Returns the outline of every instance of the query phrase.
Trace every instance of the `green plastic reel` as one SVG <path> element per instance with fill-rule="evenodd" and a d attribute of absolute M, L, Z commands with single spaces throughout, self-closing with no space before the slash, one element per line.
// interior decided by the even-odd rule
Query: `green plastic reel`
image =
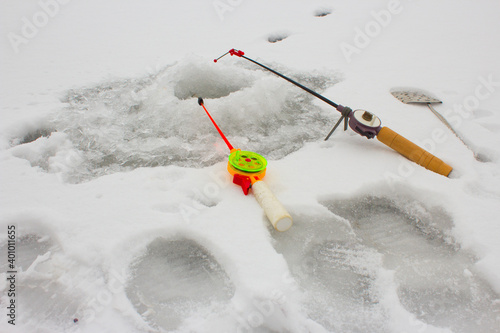
<path fill-rule="evenodd" d="M 254 152 L 237 150 L 233 152 L 229 155 L 229 162 L 231 166 L 238 170 L 246 172 L 253 173 L 259 172 L 266 169 L 267 164 L 267 160 L 262 156 Z"/>

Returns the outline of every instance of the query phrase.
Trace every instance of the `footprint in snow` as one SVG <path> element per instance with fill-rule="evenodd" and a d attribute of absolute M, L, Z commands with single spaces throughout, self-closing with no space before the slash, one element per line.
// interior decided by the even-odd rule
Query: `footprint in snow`
<path fill-rule="evenodd" d="M 289 37 L 289 33 L 285 32 L 277 32 L 269 35 L 267 40 L 268 40 L 269 43 L 274 43 L 279 42 Z"/>
<path fill-rule="evenodd" d="M 80 305 L 80 298 L 63 283 L 64 275 L 53 263 L 54 257 L 59 250 L 58 244 L 46 235 L 35 233 L 29 233 L 25 234 L 17 228 L 17 236 L 15 248 L 15 256 L 14 269 L 8 266 L 8 262 L 4 260 L 0 265 L 0 272 L 15 271 L 15 297 L 17 310 L 16 315 L 16 325 L 27 331 L 55 331 L 68 330 L 74 325 L 73 321 Z M 7 259 L 8 244 L 4 243 L 0 247 L 1 256 Z M 7 306 L 3 301 L 9 301 L 7 294 L 8 285 L 3 291 L 2 308 Z M 11 277 L 11 273 L 6 273 L 7 277 Z"/>
<path fill-rule="evenodd" d="M 314 11 L 314 16 L 317 17 L 324 17 L 331 14 L 334 11 L 330 8 L 322 7 L 324 8 L 319 8 Z"/>
<path fill-rule="evenodd" d="M 396 292 L 402 306 L 423 322 L 438 327 L 450 328 L 454 332 L 497 332 L 499 327 L 497 317 L 500 310 L 496 293 L 473 272 L 474 258 L 456 247 L 446 232 L 452 228 L 452 220 L 440 210 L 429 211 L 417 204 L 397 204 L 388 198 L 367 197 L 330 201 L 322 203 L 334 214 L 320 213 L 316 215 L 295 215 L 294 227 L 282 234 L 275 234 L 277 251 L 283 254 L 289 265 L 292 274 L 298 283 L 305 296 L 304 305 L 309 317 L 330 331 L 353 332 L 384 332 L 389 331 L 391 309 L 385 307 L 380 301 L 387 291 L 387 283 L 378 273 L 382 270 L 395 271 L 394 278 L 397 288 Z"/>
<path fill-rule="evenodd" d="M 356 235 L 361 241 L 362 246 L 368 247 L 382 256 L 383 268 L 395 271 L 395 281 L 398 286 L 397 293 L 401 303 L 408 311 L 416 315 L 419 320 L 437 327 L 449 328 L 454 332 L 499 332 L 498 314 L 500 310 L 497 296 L 489 286 L 474 273 L 475 258 L 451 243 L 452 239 L 446 233 L 452 226 L 451 218 L 439 210 L 430 211 L 415 203 L 398 204 L 386 198 L 370 197 L 363 197 L 358 199 L 340 200 L 326 203 L 328 209 L 349 221 Z"/>
<path fill-rule="evenodd" d="M 234 294 L 234 288 L 225 272 L 213 256 L 204 248 L 191 239 L 170 239 L 158 238 L 147 246 L 144 253 L 131 265 L 132 276 L 126 288 L 127 295 L 136 310 L 152 328 L 163 330 L 172 330 L 178 328 L 184 320 L 195 315 L 209 314 L 220 311 L 225 307 Z"/>
<path fill-rule="evenodd" d="M 292 275 L 298 283 L 305 296 L 304 307 L 309 317 L 330 331 L 349 332 L 387 332 L 386 315 L 379 303 L 379 295 L 376 288 L 377 268 L 381 263 L 381 255 L 370 248 L 358 243 L 348 223 L 328 212 L 324 212 L 314 216 L 294 214 L 294 227 L 284 233 L 275 234 L 276 242 L 275 247 L 278 252 L 282 253 L 288 263 Z"/>

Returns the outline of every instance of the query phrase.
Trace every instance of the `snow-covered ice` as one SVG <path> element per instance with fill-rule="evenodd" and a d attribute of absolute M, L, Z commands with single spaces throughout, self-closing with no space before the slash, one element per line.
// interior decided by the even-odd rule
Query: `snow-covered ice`
<path fill-rule="evenodd" d="M 487 0 L 465 1 L 277 1 L 97 1 L 30 0 L 0 4 L 1 63 L 0 101 L 0 250 L 1 332 L 500 332 L 500 148 L 500 48 L 497 41 L 499 3 Z M 327 142 L 322 140 L 340 117 L 337 111 L 291 84 L 241 58 L 227 56 L 215 64 L 212 60 L 233 47 L 341 104 L 374 112 L 388 127 L 435 154 L 454 168 L 448 179 L 410 162 L 379 142 L 339 128 Z M 284 233 L 275 232 L 252 195 L 244 196 L 226 171 L 227 148 L 196 101 L 203 96 L 206 106 L 233 145 L 265 156 L 269 162 L 265 181 L 294 218 L 294 225 Z M 426 91 L 444 102 L 434 107 L 448 119 L 472 149 L 473 153 L 423 105 L 405 105 L 390 94 L 401 88 Z M 15 267 L 9 267 L 9 226 L 16 230 Z M 15 325 L 8 323 L 9 318 L 11 300 L 15 301 Z"/>

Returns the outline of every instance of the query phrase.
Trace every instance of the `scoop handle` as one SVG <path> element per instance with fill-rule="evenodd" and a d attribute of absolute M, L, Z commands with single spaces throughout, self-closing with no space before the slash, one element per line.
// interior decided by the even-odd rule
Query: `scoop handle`
<path fill-rule="evenodd" d="M 261 181 L 258 181 L 252 184 L 252 191 L 257 201 L 264 211 L 269 220 L 275 229 L 282 232 L 287 230 L 291 227 L 293 223 L 293 219 L 269 188 L 265 182 Z"/>
<path fill-rule="evenodd" d="M 405 138 L 387 127 L 382 127 L 377 136 L 377 139 L 389 147 L 393 149 L 410 160 L 422 166 L 427 169 L 447 177 L 451 172 L 453 168 L 435 156 Z"/>

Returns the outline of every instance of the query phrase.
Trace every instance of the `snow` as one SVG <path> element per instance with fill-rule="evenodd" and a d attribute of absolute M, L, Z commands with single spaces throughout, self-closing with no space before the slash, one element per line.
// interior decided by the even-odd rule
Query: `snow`
<path fill-rule="evenodd" d="M 0 14 L 1 43 L 0 136 L 0 282 L 2 315 L 1 332 L 498 332 L 500 325 L 500 174 L 500 112 L 500 50 L 495 32 L 500 29 L 498 2 L 490 1 L 307 1 L 141 1 L 95 1 L 32 0 L 2 3 Z M 339 128 L 328 141 L 322 141 L 339 117 L 339 112 L 287 82 L 241 58 L 227 56 L 215 64 L 212 60 L 233 47 L 341 104 L 374 112 L 388 127 L 430 151 L 455 169 L 448 179 L 412 163 L 379 142 Z M 269 160 L 265 181 L 294 218 L 294 225 L 283 234 L 273 230 L 252 194 L 245 197 L 226 171 L 227 148 L 197 103 L 197 96 L 204 97 L 206 106 L 234 147 L 257 152 Z M 390 94 L 402 88 L 429 92 L 444 103 L 434 105 L 464 138 L 470 150 L 423 105 L 403 104 Z M 9 323 L 8 228 L 16 227 L 16 326 Z"/>

